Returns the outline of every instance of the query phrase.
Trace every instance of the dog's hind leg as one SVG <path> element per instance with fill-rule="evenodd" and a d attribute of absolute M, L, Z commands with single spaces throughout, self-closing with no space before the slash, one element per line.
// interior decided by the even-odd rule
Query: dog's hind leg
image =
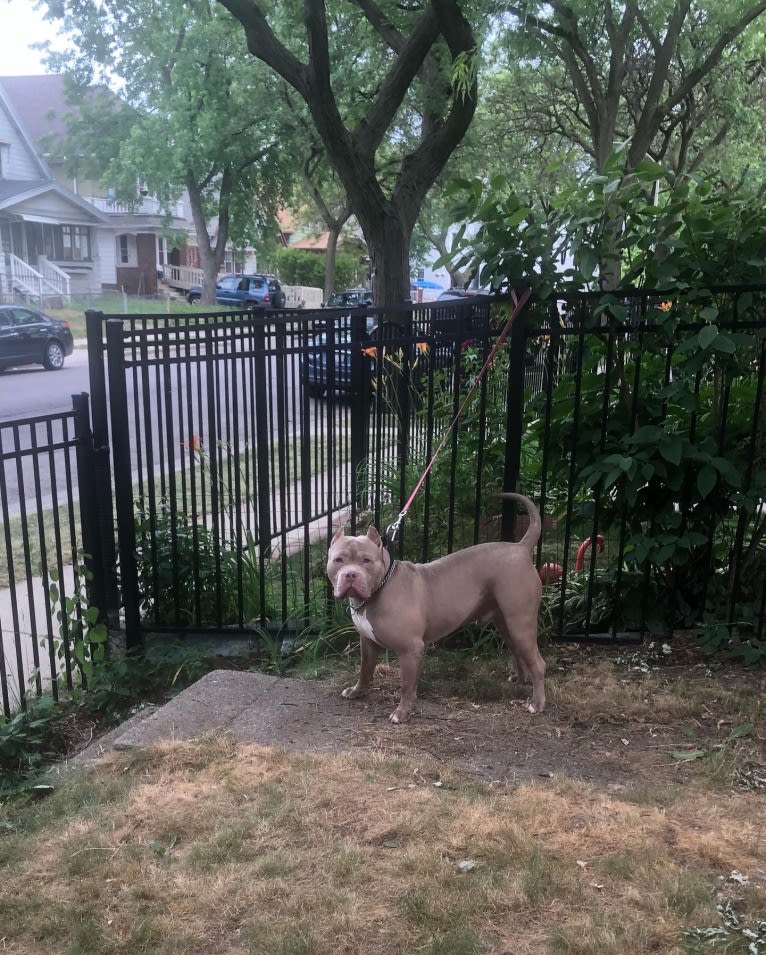
<path fill-rule="evenodd" d="M 494 622 L 505 644 L 513 654 L 519 676 L 523 681 L 532 683 L 532 696 L 526 707 L 530 713 L 542 713 L 545 707 L 545 691 L 544 682 L 546 666 L 537 646 L 537 617 L 522 621 L 515 619 L 513 630 L 508 626 L 506 618 L 499 611 L 495 617 Z"/>

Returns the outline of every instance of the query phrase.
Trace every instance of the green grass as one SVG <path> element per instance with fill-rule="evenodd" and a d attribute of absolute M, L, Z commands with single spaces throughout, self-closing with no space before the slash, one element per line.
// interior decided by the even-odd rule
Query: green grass
<path fill-rule="evenodd" d="M 184 315 L 195 314 L 201 311 L 212 312 L 229 312 L 224 306 L 192 306 L 182 300 L 160 298 L 144 298 L 133 296 L 125 296 L 115 293 L 106 294 L 90 299 L 74 299 L 63 308 L 45 308 L 46 313 L 54 318 L 65 320 L 69 323 L 75 338 L 84 338 L 86 334 L 85 311 L 90 310 L 100 311 L 105 314 L 120 315 Z"/>

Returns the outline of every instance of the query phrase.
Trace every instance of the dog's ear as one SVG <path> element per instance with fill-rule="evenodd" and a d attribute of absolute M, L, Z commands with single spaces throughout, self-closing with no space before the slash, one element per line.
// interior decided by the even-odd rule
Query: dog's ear
<path fill-rule="evenodd" d="M 374 525 L 370 525 L 367 532 L 367 537 L 379 548 L 383 548 L 383 543 L 380 535 L 378 531 Z"/>
<path fill-rule="evenodd" d="M 331 541 L 331 547 L 339 540 L 345 536 L 344 525 L 341 525 L 334 535 Z"/>

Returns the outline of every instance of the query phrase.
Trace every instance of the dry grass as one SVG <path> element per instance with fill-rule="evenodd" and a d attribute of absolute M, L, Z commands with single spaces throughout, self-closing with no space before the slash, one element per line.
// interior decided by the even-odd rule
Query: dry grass
<path fill-rule="evenodd" d="M 766 806 L 762 795 L 692 789 L 670 806 L 650 805 L 564 778 L 495 789 L 465 779 L 435 761 L 394 758 L 375 751 L 319 757 L 238 745 L 222 736 L 109 757 L 88 771 L 70 775 L 46 802 L 5 806 L 5 833 L 0 839 L 0 950 L 17 953 L 258 953 L 262 955 L 388 955 L 392 953 L 600 953 L 683 952 L 683 930 L 717 923 L 716 895 L 736 895 L 738 910 L 747 916 L 766 910 Z M 749 886 L 726 882 L 733 870 L 750 874 Z"/>
<path fill-rule="evenodd" d="M 353 752 L 309 756 L 237 744 L 227 735 L 109 756 L 89 769 L 63 772 L 53 794 L 41 801 L 21 800 L 0 807 L 0 952 L 129 955 L 136 953 L 220 955 L 472 955 L 619 955 L 766 952 L 766 857 L 765 673 L 683 659 L 653 663 L 645 653 L 547 649 L 549 706 L 543 718 L 531 719 L 520 707 L 526 691 L 506 682 L 509 659 L 442 652 L 430 653 L 421 684 L 422 711 L 412 725 L 396 728 L 385 722 L 398 688 L 397 667 L 384 662 L 370 707 L 373 729 Z M 757 947 L 738 930 L 707 939 L 687 932 L 724 926 L 715 904 L 727 902 L 761 940 Z M 332 682 L 346 684 L 351 663 L 335 662 Z M 504 783 L 480 782 L 469 771 Z"/>

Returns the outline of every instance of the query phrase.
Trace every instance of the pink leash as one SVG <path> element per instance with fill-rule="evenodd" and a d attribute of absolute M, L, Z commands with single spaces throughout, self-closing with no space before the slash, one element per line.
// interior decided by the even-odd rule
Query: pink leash
<path fill-rule="evenodd" d="M 394 541 L 402 523 L 420 489 L 424 483 L 431 469 L 446 443 L 448 438 L 461 416 L 469 400 L 506 338 L 516 317 L 525 306 L 531 294 L 531 289 L 527 288 L 518 298 L 515 291 L 511 291 L 511 296 L 514 303 L 514 308 L 505 326 L 479 372 L 465 396 L 456 414 L 444 433 L 439 444 L 397 518 L 388 528 L 386 533 L 389 544 Z"/>

